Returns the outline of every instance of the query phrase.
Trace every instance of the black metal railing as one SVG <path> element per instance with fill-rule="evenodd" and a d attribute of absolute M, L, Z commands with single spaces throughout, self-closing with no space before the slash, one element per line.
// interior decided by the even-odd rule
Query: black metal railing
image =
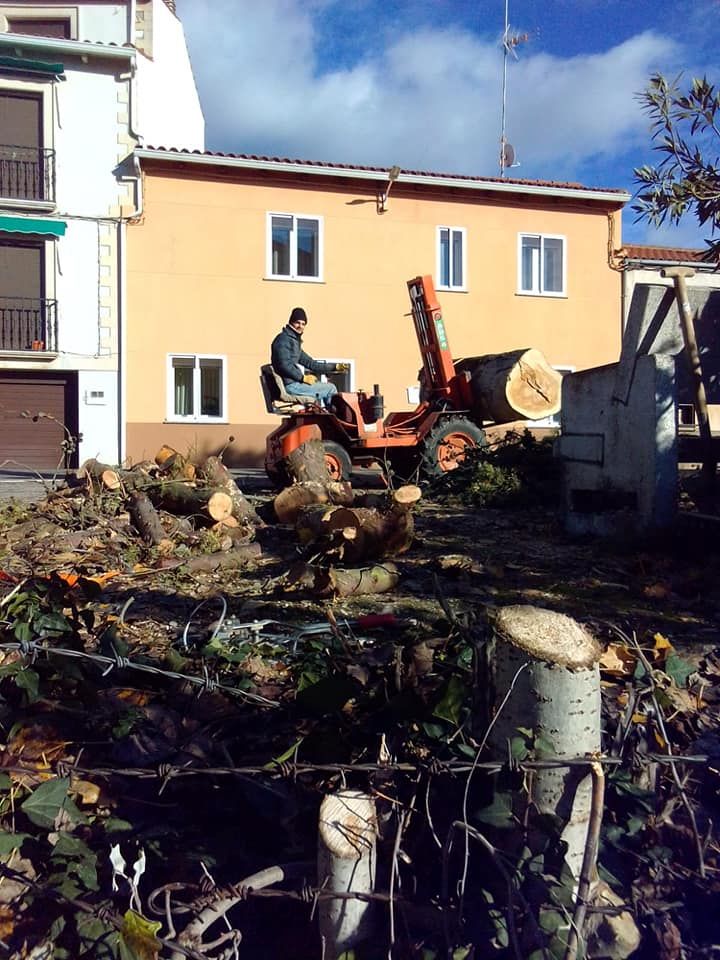
<path fill-rule="evenodd" d="M 11 351 L 55 351 L 57 347 L 57 300 L 46 299 L 13 298 L 0 296 L 0 350 Z"/>
<path fill-rule="evenodd" d="M 55 202 L 55 151 L 50 149 L 37 148 L 0 144 L 0 198 Z"/>

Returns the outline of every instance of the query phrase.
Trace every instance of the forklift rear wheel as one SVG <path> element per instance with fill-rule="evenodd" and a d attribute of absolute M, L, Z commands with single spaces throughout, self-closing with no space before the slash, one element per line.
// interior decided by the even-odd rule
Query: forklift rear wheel
<path fill-rule="evenodd" d="M 422 472 L 427 478 L 438 477 L 457 468 L 465 458 L 467 450 L 483 446 L 486 442 L 484 431 L 469 419 L 462 417 L 452 417 L 437 424 L 425 437 L 422 448 Z"/>
<path fill-rule="evenodd" d="M 324 441 L 325 460 L 331 480 L 338 481 L 349 480 L 352 470 L 352 464 L 351 459 L 347 451 L 338 443 L 331 441 Z"/>

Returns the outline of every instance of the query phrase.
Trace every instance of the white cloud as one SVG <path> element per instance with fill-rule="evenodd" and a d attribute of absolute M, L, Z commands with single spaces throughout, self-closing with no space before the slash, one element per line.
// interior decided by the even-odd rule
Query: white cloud
<path fill-rule="evenodd" d="M 241 153 L 257 153 L 332 161 L 495 176 L 500 132 L 501 54 L 496 37 L 482 37 L 463 29 L 406 29 L 393 39 L 378 29 L 375 44 L 359 52 L 352 66 L 333 68 L 333 49 L 319 49 L 317 25 L 325 3 L 293 0 L 178 0 L 207 122 L 209 148 Z M 649 30 L 600 54 L 561 59 L 524 48 L 518 62 L 508 63 L 508 136 L 523 164 L 516 173 L 521 177 L 582 179 L 583 165 L 597 166 L 598 161 L 647 143 L 647 122 L 634 98 L 653 70 L 672 61 L 678 50 L 672 41 Z"/>

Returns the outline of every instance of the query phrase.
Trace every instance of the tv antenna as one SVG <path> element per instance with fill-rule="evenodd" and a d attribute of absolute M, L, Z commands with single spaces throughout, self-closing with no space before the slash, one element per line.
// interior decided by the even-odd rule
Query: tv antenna
<path fill-rule="evenodd" d="M 507 64 L 509 55 L 518 60 L 516 49 L 520 44 L 528 41 L 529 37 L 528 33 L 516 34 L 511 32 L 508 17 L 508 8 L 509 0 L 505 0 L 504 30 L 502 43 L 503 47 L 502 105 L 501 116 L 501 130 L 499 164 L 500 177 L 504 177 L 506 169 L 518 165 L 515 160 L 514 147 L 506 140 L 506 113 L 507 91 Z"/>

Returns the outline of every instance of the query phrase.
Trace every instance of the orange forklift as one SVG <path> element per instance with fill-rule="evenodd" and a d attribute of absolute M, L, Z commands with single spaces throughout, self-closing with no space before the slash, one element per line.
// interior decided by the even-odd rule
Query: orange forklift
<path fill-rule="evenodd" d="M 322 439 L 329 471 L 333 479 L 348 479 L 354 466 L 380 465 L 405 479 L 418 471 L 426 478 L 438 476 L 457 467 L 468 449 L 483 445 L 486 441 L 478 411 L 473 401 L 469 373 L 455 371 L 441 312 L 431 276 L 419 276 L 407 282 L 415 328 L 423 365 L 421 373 L 421 401 L 413 411 L 391 413 L 384 418 L 384 401 L 377 384 L 372 392 L 337 393 L 328 410 L 285 393 L 283 382 L 270 365 L 261 367 L 261 381 L 268 411 L 285 415 L 281 425 L 267 437 L 265 467 L 270 479 L 280 486 L 284 480 L 283 460 L 300 445 L 312 439 Z"/>

